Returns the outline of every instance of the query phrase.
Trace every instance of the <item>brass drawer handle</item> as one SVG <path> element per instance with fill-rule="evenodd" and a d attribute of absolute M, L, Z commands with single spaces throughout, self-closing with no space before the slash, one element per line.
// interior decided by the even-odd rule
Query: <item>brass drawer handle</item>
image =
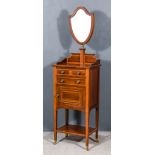
<path fill-rule="evenodd" d="M 77 75 L 80 75 L 80 71 L 79 72 L 78 70 Z"/>
<path fill-rule="evenodd" d="M 62 74 L 63 74 L 66 72 L 64 71 L 59 72 Z"/>
<path fill-rule="evenodd" d="M 61 79 L 60 82 L 63 83 L 64 83 L 64 79 Z"/>
<path fill-rule="evenodd" d="M 59 97 L 61 95 L 57 94 L 56 93 L 56 97 Z"/>
<path fill-rule="evenodd" d="M 80 84 L 80 80 L 78 80 L 77 79 L 76 84 Z"/>

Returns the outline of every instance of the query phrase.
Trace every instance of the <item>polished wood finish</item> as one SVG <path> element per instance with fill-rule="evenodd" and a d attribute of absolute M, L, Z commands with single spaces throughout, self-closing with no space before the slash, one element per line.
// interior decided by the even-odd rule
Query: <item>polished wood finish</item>
<path fill-rule="evenodd" d="M 82 48 L 80 50 L 80 64 L 81 66 L 85 64 L 85 50 L 86 49 Z"/>
<path fill-rule="evenodd" d="M 100 64 L 100 60 L 96 58 L 97 57 L 93 54 L 87 54 L 83 53 L 83 63 L 81 66 L 81 55 L 78 53 L 72 53 L 67 57 L 53 65 L 54 85 L 54 141 L 56 144 L 57 138 L 57 132 L 61 132 L 67 134 L 65 135 L 71 134 L 85 137 L 86 139 L 86 147 L 88 150 L 89 140 L 89 135 L 93 133 L 94 132 L 96 132 L 96 139 L 98 142 L 98 131 L 99 123 L 98 125 L 99 117 L 99 80 Z M 73 125 L 69 124 L 69 110 L 77 110 L 85 113 L 85 125 L 86 126 L 82 127 L 78 125 Z M 57 111 L 60 109 L 65 109 L 65 123 L 66 124 L 61 127 L 57 127 Z M 90 117 L 90 113 L 93 108 L 97 109 L 96 110 L 96 116 L 95 120 L 96 122 L 94 127 L 90 127 L 89 123 Z"/>

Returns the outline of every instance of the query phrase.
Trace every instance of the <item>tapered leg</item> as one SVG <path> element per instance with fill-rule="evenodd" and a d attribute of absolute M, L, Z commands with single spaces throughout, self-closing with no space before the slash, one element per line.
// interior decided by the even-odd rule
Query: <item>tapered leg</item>
<path fill-rule="evenodd" d="M 56 144 L 57 138 L 57 102 L 59 95 L 60 94 L 56 93 L 57 88 L 56 83 L 57 83 L 56 80 L 56 72 L 57 74 L 56 66 L 54 66 L 53 71 L 54 74 L 53 75 L 54 83 L 53 81 L 54 85 L 53 83 L 54 89 L 53 88 L 54 92 L 53 90 L 54 100 L 54 144 Z"/>
<path fill-rule="evenodd" d="M 68 125 L 69 117 L 69 110 L 67 109 L 65 109 L 65 124 Z M 68 137 L 68 134 L 66 132 L 65 136 Z"/>
<path fill-rule="evenodd" d="M 99 108 L 97 106 L 96 111 L 96 129 L 97 127 L 96 134 L 96 142 L 99 142 L 98 136 L 98 132 L 99 120 Z"/>
<path fill-rule="evenodd" d="M 86 123 L 85 127 L 86 129 L 86 149 L 88 152 L 89 139 L 89 111 L 85 113 L 85 117 Z"/>
<path fill-rule="evenodd" d="M 56 144 L 57 140 L 57 110 L 54 110 L 54 144 Z"/>
<path fill-rule="evenodd" d="M 89 137 L 89 114 L 90 110 L 89 112 L 90 108 L 89 110 L 90 106 L 89 108 L 90 100 L 90 87 L 89 89 L 90 83 L 90 70 L 88 69 L 86 69 L 86 98 L 85 113 L 85 128 L 86 132 L 85 130 L 86 145 L 86 150 L 88 151 Z"/>
<path fill-rule="evenodd" d="M 99 84 L 100 80 L 100 70 L 98 67 L 98 78 L 97 91 L 97 101 L 96 114 L 96 130 L 97 128 L 96 133 L 96 142 L 99 142 L 98 134 L 99 122 L 99 88 L 100 82 Z"/>

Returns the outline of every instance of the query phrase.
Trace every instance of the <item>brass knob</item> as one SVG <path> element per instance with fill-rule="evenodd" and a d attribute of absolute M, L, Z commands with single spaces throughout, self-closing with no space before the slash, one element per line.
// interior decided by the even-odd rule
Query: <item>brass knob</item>
<path fill-rule="evenodd" d="M 60 79 L 62 80 L 59 82 L 64 83 L 64 79 Z"/>
<path fill-rule="evenodd" d="M 64 74 L 65 72 L 66 71 L 61 71 L 61 74 Z"/>
<path fill-rule="evenodd" d="M 79 84 L 80 82 L 80 80 L 78 80 L 77 79 L 76 84 Z"/>
<path fill-rule="evenodd" d="M 57 94 L 55 95 L 58 97 L 61 95 Z"/>
<path fill-rule="evenodd" d="M 78 70 L 77 75 L 80 75 L 80 71 L 79 72 Z"/>

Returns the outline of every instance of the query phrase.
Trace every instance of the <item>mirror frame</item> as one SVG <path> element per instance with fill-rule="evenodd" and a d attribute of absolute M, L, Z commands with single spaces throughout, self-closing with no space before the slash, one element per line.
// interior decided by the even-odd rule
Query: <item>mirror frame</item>
<path fill-rule="evenodd" d="M 85 7 L 79 6 L 81 7 L 77 7 L 74 11 L 72 15 L 70 15 L 68 19 L 69 19 L 69 28 L 73 38 L 77 43 L 84 46 L 84 45 L 88 43 L 91 38 L 94 31 L 94 13 L 90 13 Z M 91 28 L 88 36 L 85 41 L 81 42 L 78 40 L 74 34 L 71 23 L 71 18 L 75 16 L 78 11 L 78 10 L 82 9 L 87 15 L 91 16 Z"/>

